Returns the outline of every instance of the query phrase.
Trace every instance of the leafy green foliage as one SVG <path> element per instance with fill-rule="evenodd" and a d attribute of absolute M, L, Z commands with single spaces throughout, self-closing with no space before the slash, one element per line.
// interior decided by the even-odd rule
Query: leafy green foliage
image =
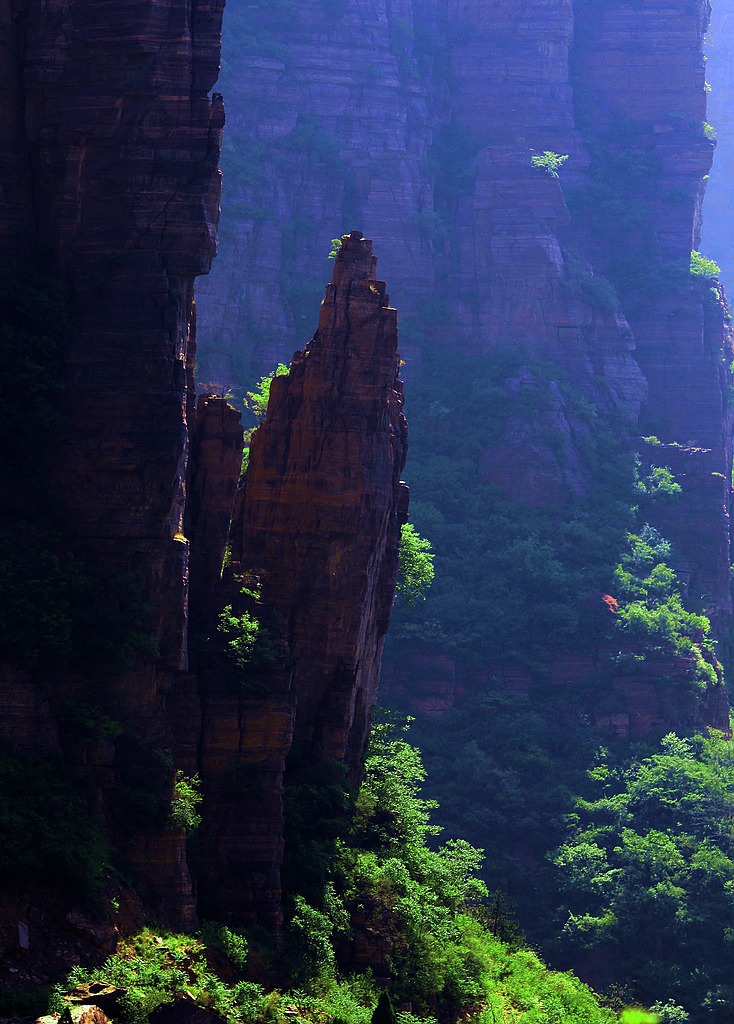
<path fill-rule="evenodd" d="M 279 363 L 274 371 L 269 374 L 262 376 L 253 391 L 246 392 L 244 403 L 245 411 L 250 413 L 254 418 L 255 424 L 244 429 L 244 443 L 241 470 L 242 476 L 246 473 L 249 460 L 250 445 L 253 432 L 256 427 L 266 417 L 272 380 L 277 376 L 286 376 L 289 372 L 289 367 L 283 363 Z"/>
<path fill-rule="evenodd" d="M 567 154 L 563 155 L 550 151 L 545 151 L 541 154 L 531 156 L 531 165 L 535 168 L 540 169 L 553 178 L 559 178 L 558 171 L 569 158 Z"/>
<path fill-rule="evenodd" d="M 36 983 L 12 983 L 0 982 L 0 1012 L 6 1018 L 36 1018 L 45 1013 L 50 993 L 50 986 Z"/>
<path fill-rule="evenodd" d="M 670 545 L 646 523 L 639 534 L 628 534 L 628 549 L 615 571 L 615 592 L 621 598 L 616 629 L 627 645 L 638 647 L 641 656 L 664 651 L 691 658 L 693 684 L 703 688 L 717 682 L 710 631 L 710 622 L 705 616 L 687 611 L 683 606 L 680 585 L 674 572 L 663 560 L 670 554 Z"/>
<path fill-rule="evenodd" d="M 699 252 L 692 250 L 690 260 L 690 271 L 692 275 L 701 277 L 707 280 L 713 280 L 719 277 L 721 272 L 720 268 L 714 260 L 706 258 Z"/>
<path fill-rule="evenodd" d="M 245 406 L 252 414 L 259 423 L 263 420 L 267 412 L 271 384 L 274 377 L 288 375 L 290 367 L 280 362 L 274 371 L 261 377 L 255 389 L 246 393 Z"/>
<path fill-rule="evenodd" d="M 695 1014 L 695 1020 L 725 1022 L 734 994 L 731 977 L 731 918 L 734 895 L 734 843 L 731 826 L 734 809 L 734 752 L 729 741 L 719 737 L 684 740 L 672 734 L 664 738 L 657 753 L 625 763 L 603 756 L 590 774 L 596 790 L 594 798 L 579 801 L 569 824 L 569 837 L 554 855 L 566 892 L 566 920 L 561 938 L 573 948 L 612 945 L 624 976 L 635 979 L 645 999 L 669 1000 L 658 1004 L 662 1019 L 685 1020 L 686 1011 Z"/>
<path fill-rule="evenodd" d="M 333 976 L 335 965 L 335 956 L 332 941 L 334 923 L 327 914 L 310 906 L 302 896 L 296 895 L 293 901 L 293 910 L 288 926 L 290 951 L 295 963 L 293 978 L 297 983 L 306 984 L 315 979 L 327 979 Z"/>
<path fill-rule="evenodd" d="M 174 781 L 169 822 L 172 828 L 180 832 L 191 833 L 197 830 L 201 824 L 202 819 L 199 810 L 202 799 L 200 788 L 200 779 L 198 775 L 186 776 L 181 770 L 177 770 Z"/>
<path fill-rule="evenodd" d="M 431 850 L 426 840 L 440 831 L 429 822 L 434 804 L 421 798 L 418 792 L 425 777 L 420 755 L 389 723 L 376 725 L 355 810 L 351 833 L 341 852 L 341 879 L 337 880 L 337 890 L 350 913 L 365 916 L 369 930 L 390 938 L 391 950 L 388 960 L 396 995 L 424 1006 L 473 1001 L 476 980 L 469 980 L 463 992 L 455 973 L 464 957 L 459 940 L 460 928 L 455 916 L 466 903 L 476 901 L 486 894 L 486 887 L 476 876 L 482 853 L 460 839 Z"/>
<path fill-rule="evenodd" d="M 635 491 L 640 499 L 676 498 L 681 495 L 682 489 L 676 481 L 672 472 L 668 467 L 653 466 L 648 474 L 644 476 L 639 475 L 635 483 Z M 656 440 L 645 439 L 649 444 L 661 443 Z"/>
<path fill-rule="evenodd" d="M 285 851 L 282 875 L 284 892 L 301 894 L 309 903 L 316 905 L 322 900 L 326 885 L 332 874 L 337 854 L 337 844 L 349 831 L 353 795 L 350 789 L 345 766 L 340 762 L 330 759 L 320 762 L 305 761 L 295 764 L 292 758 L 285 775 Z"/>
<path fill-rule="evenodd" d="M 399 570 L 396 590 L 411 608 L 418 600 L 424 600 L 427 591 L 434 579 L 433 554 L 431 554 L 431 542 L 419 536 L 412 524 L 406 522 L 401 529 L 400 557 Z"/>
<path fill-rule="evenodd" d="M 579 252 L 568 252 L 565 259 L 569 283 L 574 292 L 594 309 L 604 311 L 617 311 L 619 307 L 619 298 L 613 285 L 605 276 L 597 275 L 592 273 L 588 263 Z"/>
<path fill-rule="evenodd" d="M 245 669 L 252 663 L 261 631 L 261 626 L 257 619 L 248 612 L 244 612 L 240 615 L 233 614 L 232 605 L 227 605 L 220 613 L 218 619 L 217 632 L 225 638 L 225 649 L 228 657 L 239 669 Z"/>
<path fill-rule="evenodd" d="M 343 243 L 341 237 L 331 239 L 331 248 L 327 258 L 335 260 L 341 250 Z"/>
<path fill-rule="evenodd" d="M 245 980 L 251 943 L 240 933 L 210 922 L 199 937 L 145 931 L 120 942 L 116 953 L 91 972 L 77 967 L 56 991 L 50 1009 L 61 1011 L 64 991 L 92 977 L 125 988 L 120 1024 L 143 1024 L 156 1009 L 183 997 L 220 1015 L 227 1024 L 284 1024 L 296 1014 L 304 1024 L 366 1024 L 397 1019 L 402 1024 L 451 1024 L 458 1019 L 476 1019 L 483 1024 L 501 1020 L 520 1020 L 540 1024 L 613 1024 L 615 1014 L 600 1006 L 593 994 L 573 976 L 549 972 L 533 951 L 507 945 L 480 922 L 485 887 L 475 876 L 482 854 L 459 840 L 430 849 L 427 842 L 440 831 L 429 822 L 433 805 L 419 794 L 425 776 L 419 753 L 406 742 L 404 730 L 387 721 L 376 727 L 357 801 L 350 798 L 342 773 L 343 810 L 339 832 L 333 841 L 330 874 L 312 903 L 293 892 L 286 932 L 286 958 L 276 965 L 275 986 L 266 994 L 257 983 Z M 411 998 L 413 1010 L 396 1014 L 386 993 L 379 996 L 369 972 L 346 978 L 338 976 L 339 954 L 356 930 L 380 936 L 391 977 L 391 991 L 396 999 Z M 211 968 L 225 954 L 236 980 L 227 983 Z M 280 991 L 276 984 L 285 976 L 301 987 L 294 991 Z M 301 774 L 299 795 L 309 797 Z M 310 798 L 319 799 L 314 782 Z"/>
<path fill-rule="evenodd" d="M 207 945 L 218 949 L 225 954 L 237 978 L 244 978 L 249 954 L 249 944 L 245 935 L 241 932 L 224 925 L 213 922 L 208 922 L 202 927 L 201 932 L 202 941 Z"/>
<path fill-rule="evenodd" d="M 287 820 L 300 810 L 300 826 L 289 833 L 291 849 L 309 822 L 313 834 L 306 847 L 311 868 L 305 874 L 310 900 L 295 895 L 289 930 L 289 974 L 320 1000 L 326 991 L 333 1006 L 338 992 L 342 1007 L 345 1002 L 343 986 L 334 982 L 335 955 L 357 928 L 363 934 L 380 936 L 386 953 L 393 998 L 412 1001 L 414 1020 L 435 1018 L 448 1022 L 491 1005 L 494 1014 L 536 1013 L 526 1019 L 549 1023 L 561 1020 L 612 1022 L 613 1014 L 600 1008 L 589 991 L 572 977 L 550 974 L 529 950 L 512 955 L 500 939 L 480 923 L 486 889 L 477 876 L 482 853 L 461 839 L 434 846 L 440 831 L 430 820 L 436 804 L 420 795 L 425 775 L 420 753 L 406 741 L 405 730 L 389 718 L 375 726 L 359 791 L 353 803 L 344 779 L 331 770 L 331 803 L 322 805 L 314 773 L 310 791 L 301 783 L 287 799 Z M 322 846 L 321 879 L 313 866 L 314 817 L 321 812 L 332 838 Z M 360 1024 L 370 1022 L 362 1008 L 375 1000 L 371 988 L 361 998 L 359 1011 L 353 1006 L 335 1016 Z M 299 885 L 301 856 L 292 853 L 286 888 Z M 353 809 L 345 827 L 344 807 Z M 301 998 L 298 1005 L 317 1006 Z"/>
<path fill-rule="evenodd" d="M 668 293 L 686 285 L 688 268 L 685 262 L 662 259 L 652 211 L 660 184 L 661 164 L 654 137 L 644 125 L 623 117 L 613 119 L 600 129 L 595 116 L 595 100 L 579 82 L 574 90 L 577 107 L 577 122 L 584 131 L 586 143 L 592 158 L 588 183 L 564 191 L 571 214 L 611 247 L 622 229 L 630 239 L 630 245 L 610 259 L 607 272 L 613 286 L 624 299 L 624 308 L 629 316 L 648 303 L 650 296 Z M 581 33 L 589 30 L 590 24 L 578 26 Z"/>
<path fill-rule="evenodd" d="M 120 1024 L 143 1024 L 157 1007 L 171 1004 L 186 993 L 194 1002 L 219 1014 L 230 1024 L 245 1024 L 264 1019 L 262 988 L 247 981 L 227 985 L 208 966 L 205 945 L 197 938 L 189 935 L 161 934 L 146 929 L 139 934 L 121 942 L 116 953 L 92 971 L 75 967 L 63 985 L 58 985 L 50 1008 L 58 1012 L 63 1009 L 63 992 L 84 981 L 103 979 L 127 990 L 121 1002 Z"/>
<path fill-rule="evenodd" d="M 585 790 L 600 735 L 590 726 L 595 716 L 615 709 L 612 685 L 616 677 L 645 671 L 647 658 L 684 658 L 690 669 L 675 682 L 661 679 L 660 687 L 676 685 L 694 702 L 717 677 L 708 620 L 684 607 L 682 586 L 671 567 L 672 549 L 645 521 L 681 494 L 669 467 L 636 465 L 575 397 L 557 369 L 531 364 L 521 353 L 496 352 L 473 365 L 469 360 L 450 364 L 425 353 L 423 373 L 411 388 L 411 510 L 417 529 L 431 537 L 436 553 L 436 580 L 425 601 L 411 609 L 397 606 L 388 645 L 400 665 L 403 685 L 411 687 L 406 645 L 415 653 L 416 680 L 439 690 L 446 661 L 435 655 L 450 654 L 464 688 L 461 707 L 436 720 L 416 724 L 417 740 L 432 771 L 427 793 L 439 800 L 448 836 L 463 836 L 488 852 L 482 876 L 491 887 L 509 891 L 531 941 L 549 943 L 557 932 L 557 882 L 546 852 L 563 841 L 565 816 L 573 813 L 575 799 Z M 557 392 L 588 431 L 588 440 L 579 444 L 594 483 L 587 497 L 570 501 L 560 513 L 548 506 L 529 510 L 481 482 L 482 452 L 501 445 L 506 422 L 518 423 L 535 442 L 534 425 L 546 410 L 548 378 L 558 381 Z M 568 688 L 549 684 L 544 677 L 549 660 L 565 649 L 589 654 L 587 672 Z M 452 666 L 445 668 L 447 695 L 455 686 Z M 606 613 L 600 595 L 609 596 Z"/>
<path fill-rule="evenodd" d="M 652 1013 L 640 1008 L 633 1007 L 624 1010 L 621 1016 L 621 1024 L 660 1024 L 660 1018 L 656 1013 Z"/>

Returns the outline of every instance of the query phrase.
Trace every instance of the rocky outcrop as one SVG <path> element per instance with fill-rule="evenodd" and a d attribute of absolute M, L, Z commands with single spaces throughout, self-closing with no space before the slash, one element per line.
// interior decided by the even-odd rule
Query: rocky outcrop
<path fill-rule="evenodd" d="M 215 604 L 229 532 L 236 489 L 242 464 L 243 432 L 240 422 L 242 416 L 224 397 L 204 393 L 199 396 L 191 447 L 191 470 L 185 529 L 192 538 L 190 561 L 191 619 L 200 628 L 205 628 Z"/>
<path fill-rule="evenodd" d="M 597 230 L 592 242 L 597 266 L 615 278 L 636 342 L 636 356 L 649 386 L 641 417 L 642 432 L 686 449 L 685 458 L 678 457 L 681 448 L 664 450 L 668 465 L 681 472 L 682 496 L 673 517 L 663 516 L 662 529 L 670 527 L 680 568 L 688 577 L 689 594 L 726 632 L 732 611 L 728 569 L 732 418 L 727 403 L 731 339 L 721 295 L 712 282 L 686 275 L 690 251 L 699 246 L 701 201 L 715 146 L 706 127 L 703 45 L 709 14 L 708 4 L 652 4 L 640 11 L 622 3 L 606 6 L 602 12 L 577 4 L 576 89 L 582 96 L 593 97 L 594 124 L 587 122 L 584 130 L 598 161 L 605 160 L 623 177 L 633 162 L 648 168 L 635 190 L 629 197 L 631 216 L 619 234 L 627 248 L 625 257 Z M 620 88 L 620 82 L 635 83 L 635 88 Z M 628 44 L 632 34 L 637 41 L 634 49 Z"/>
<path fill-rule="evenodd" d="M 286 764 L 334 760 L 358 770 L 368 734 L 370 711 L 376 700 L 381 657 L 396 585 L 400 528 L 407 515 L 407 488 L 399 481 L 407 453 L 407 428 L 402 412 L 402 382 L 398 379 L 397 314 L 389 305 L 384 283 L 377 280 L 372 243 L 356 232 L 344 237 L 322 307 L 318 330 L 304 350 L 296 353 L 287 376 L 273 378 L 266 419 L 252 436 L 248 469 L 236 502 L 230 538 L 231 559 L 224 572 L 222 606 L 227 599 L 236 615 L 246 611 L 256 618 L 271 650 L 255 647 L 246 677 L 228 682 L 210 670 L 202 670 L 203 725 L 200 743 L 206 814 L 203 843 L 205 861 L 217 866 L 201 883 L 208 910 L 219 918 L 260 920 L 277 927 L 280 911 L 279 870 L 283 849 L 283 773 Z"/>
<path fill-rule="evenodd" d="M 102 579 L 131 578 L 150 612 L 143 626 L 147 638 L 132 671 L 99 665 L 54 665 L 51 673 L 36 668 L 31 679 L 10 674 L 7 691 L 14 715 L 10 741 L 27 732 L 49 737 L 43 753 L 60 749 L 51 725 L 38 730 L 29 716 L 40 710 L 43 719 L 69 703 L 93 699 L 132 736 L 147 758 L 172 750 L 172 736 L 164 705 L 174 677 L 187 663 L 188 545 L 183 536 L 194 353 L 193 277 L 208 271 L 215 250 L 220 184 L 218 165 L 223 119 L 222 97 L 208 97 L 218 75 L 223 1 L 155 0 L 117 5 L 114 12 L 89 0 L 36 4 L 14 0 L 1 13 L 3 154 L 0 165 L 3 212 L 0 236 L 0 274 L 5 285 L 32 259 L 34 268 L 59 281 L 67 302 L 68 318 L 59 401 L 64 426 L 52 440 L 55 455 L 48 510 L 65 556 L 72 553 Z M 183 836 L 161 824 L 143 826 L 116 812 L 121 753 L 112 744 L 104 758 L 86 756 L 75 739 L 73 759 L 98 791 L 109 828 L 150 885 L 160 911 L 179 924 L 193 922 L 194 910 Z M 170 796 L 172 773 L 159 758 L 159 771 L 148 778 L 148 789 L 164 808 Z"/>
<path fill-rule="evenodd" d="M 566 247 L 583 245 L 574 234 L 559 180 L 531 165 L 531 156 L 547 149 L 569 155 L 570 175 L 578 177 L 590 159 L 575 125 L 571 79 L 574 15 L 571 0 L 539 4 L 533 13 L 498 2 L 377 3 L 368 9 L 354 0 L 338 4 L 338 17 L 323 21 L 323 0 L 307 0 L 279 19 L 263 5 L 254 5 L 247 30 L 234 10 L 229 16 L 222 86 L 230 98 L 229 137 L 223 156 L 225 227 L 218 264 L 205 286 L 206 305 L 201 324 L 204 373 L 229 385 L 270 366 L 291 348 L 319 295 L 309 282 L 346 213 L 379 242 L 381 256 L 403 315 L 427 326 L 437 344 L 446 330 L 467 352 L 515 343 L 563 362 L 602 409 L 619 409 L 627 418 L 635 416 L 646 391 L 623 315 L 584 298 L 569 273 Z M 409 337 L 402 344 L 407 376 L 420 368 L 420 351 Z M 238 352 L 244 337 L 254 358 L 247 368 Z M 538 456 L 553 459 L 546 448 Z"/>
<path fill-rule="evenodd" d="M 710 26 L 706 38 L 705 49 L 707 57 L 706 78 L 711 91 L 707 98 L 707 119 L 716 133 L 716 148 L 711 176 L 707 184 L 702 231 L 701 250 L 721 266 L 723 283 L 731 290 L 734 280 L 734 205 L 729 185 L 734 171 L 734 124 L 732 120 L 732 41 L 734 37 L 734 4 L 729 0 L 717 0 L 712 6 Z"/>
<path fill-rule="evenodd" d="M 207 272 L 215 251 L 219 195 L 218 163 L 223 117 L 221 98 L 207 98 L 218 74 L 222 2 L 195 5 L 177 0 L 128 5 L 111 18 L 94 3 L 57 3 L 42 10 L 21 0 L 11 7 L 4 40 L 14 58 L 2 66 L 14 69 L 5 111 L 18 130 L 6 135 L 3 195 L 8 198 L 3 267 L 7 276 L 30 249 L 42 253 L 41 269 L 61 279 L 70 300 L 71 327 L 66 348 L 63 405 L 65 428 L 56 477 L 66 513 L 74 524 L 79 550 L 104 559 L 123 542 L 128 560 L 155 565 L 147 580 L 154 603 L 175 575 L 181 588 L 185 575 L 185 554 L 169 542 L 181 529 L 185 488 L 187 364 L 193 364 L 193 276 Z M 182 636 L 166 636 L 158 635 L 166 664 L 180 668 L 185 648 Z"/>
<path fill-rule="evenodd" d="M 460 354 L 521 350 L 529 363 L 504 382 L 509 410 L 502 438 L 486 445 L 476 461 L 480 479 L 526 507 L 562 509 L 589 488 L 589 425 L 561 385 L 562 379 L 618 433 L 656 435 L 662 443 L 652 455 L 679 475 L 684 497 L 659 516 L 675 545 L 675 565 L 693 605 L 711 615 L 721 636 L 729 630 L 729 492 L 732 426 L 728 410 L 730 342 L 720 295 L 687 273 L 690 251 L 699 245 L 702 200 L 714 147 L 707 121 L 702 48 L 710 11 L 706 2 L 654 0 L 641 6 L 622 1 L 546 0 L 520 5 L 494 0 L 364 5 L 342 0 L 324 25 L 322 0 L 307 0 L 281 19 L 257 3 L 246 36 L 238 15 L 231 13 L 223 85 L 230 98 L 230 151 L 224 153 L 225 201 L 238 228 L 223 239 L 221 258 L 206 284 L 208 304 L 202 327 L 202 356 L 227 385 L 255 375 L 234 358 L 230 338 L 256 336 L 255 365 L 269 368 L 295 336 L 308 296 L 294 291 L 294 273 L 326 252 L 348 199 L 377 243 L 407 325 L 403 346 L 407 378 L 420 376 L 422 359 L 448 343 Z M 438 652 L 422 650 L 415 665 L 405 665 L 391 673 L 427 680 L 425 692 L 412 695 L 425 708 L 444 705 L 472 679 L 471 670 L 459 664 L 449 686 Z M 514 396 L 531 387 L 544 389 L 541 411 L 515 410 Z M 389 167 L 395 186 L 389 193 L 380 184 Z M 542 165 L 544 152 L 562 159 L 555 168 Z"/>
<path fill-rule="evenodd" d="M 407 426 L 402 413 L 402 382 L 398 379 L 397 314 L 390 306 L 384 283 L 377 280 L 372 244 L 356 232 L 344 238 L 321 311 L 318 331 L 303 351 L 295 354 L 289 375 L 273 379 L 267 417 L 252 438 L 250 463 L 235 513 L 232 536 L 232 571 L 259 580 L 262 604 L 282 621 L 293 662 L 292 684 L 299 706 L 294 743 L 298 751 L 359 765 L 367 733 L 368 712 L 375 701 L 382 644 L 387 630 L 397 575 L 401 524 L 407 517 L 407 487 L 399 482 L 407 454 Z"/>
<path fill-rule="evenodd" d="M 407 450 L 397 358 L 396 315 L 376 277 L 371 245 L 358 234 L 345 238 L 314 341 L 296 358 L 289 378 L 274 383 L 270 414 L 253 443 L 247 486 L 239 499 L 231 567 L 220 582 L 242 454 L 241 416 L 214 392 L 194 400 L 195 276 L 207 273 L 217 243 L 222 96 L 207 96 L 217 77 L 222 1 L 156 0 L 119 6 L 114 17 L 91 2 L 62 1 L 41 9 L 18 0 L 2 22 L 4 122 L 7 132 L 0 172 L 7 213 L 0 237 L 2 283 L 11 282 L 21 256 L 33 252 L 44 273 L 62 282 L 69 315 L 59 399 L 65 427 L 54 440 L 53 478 L 59 547 L 101 580 L 101 600 L 114 603 L 114 580 L 134 580 L 138 621 L 127 665 L 60 663 L 2 672 L 3 732 L 13 755 L 61 754 L 88 789 L 108 835 L 151 892 L 154 913 L 179 926 L 193 926 L 197 912 L 184 835 L 171 813 L 176 770 L 203 778 L 205 800 L 201 891 L 207 907 L 224 917 L 277 927 L 280 916 L 279 868 L 283 846 L 283 773 L 292 745 L 309 758 L 337 758 L 356 768 L 365 741 L 395 585 L 400 526 L 408 502 L 398 481 Z M 241 687 L 232 681 L 217 635 L 218 612 L 228 603 L 240 614 L 241 589 L 248 581 L 275 651 Z M 78 736 L 67 710 L 79 706 L 89 735 Z"/>
<path fill-rule="evenodd" d="M 276 6 L 263 2 L 227 8 L 221 86 L 228 100 L 228 133 L 223 154 L 224 192 L 220 250 L 226 266 L 202 289 L 202 376 L 229 385 L 269 370 L 294 350 L 317 315 L 330 239 L 357 224 L 379 241 L 380 258 L 402 313 L 421 293 L 432 267 L 431 219 L 432 189 L 424 172 L 431 138 L 422 73 L 412 53 L 413 0 L 379 1 L 365 6 L 356 0 L 304 0 Z M 424 27 L 432 26 L 432 3 L 420 4 Z"/>

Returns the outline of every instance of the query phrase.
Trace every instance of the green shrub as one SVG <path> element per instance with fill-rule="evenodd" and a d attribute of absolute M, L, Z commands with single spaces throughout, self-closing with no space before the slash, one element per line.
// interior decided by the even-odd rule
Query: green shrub
<path fill-rule="evenodd" d="M 233 614 L 232 605 L 227 605 L 220 613 L 218 619 L 217 632 L 225 638 L 225 649 L 228 657 L 240 669 L 246 669 L 253 663 L 261 633 L 261 627 L 259 621 L 247 612 L 237 615 Z"/>
<path fill-rule="evenodd" d="M 565 260 L 569 283 L 574 291 L 595 310 L 616 312 L 620 307 L 619 299 L 613 285 L 606 277 L 593 274 L 588 263 L 579 253 L 569 252 Z"/>
<path fill-rule="evenodd" d="M 721 270 L 717 263 L 713 260 L 705 257 L 699 252 L 692 250 L 690 258 L 690 271 L 692 275 L 704 278 L 706 280 L 712 280 L 717 279 L 720 275 Z"/>
<path fill-rule="evenodd" d="M 427 591 L 434 579 L 433 554 L 431 554 L 431 545 L 429 541 L 419 536 L 412 524 L 406 522 L 401 529 L 400 558 L 396 592 L 402 596 L 410 608 L 418 601 L 425 599 Z"/>
<path fill-rule="evenodd" d="M 569 155 L 563 155 L 550 151 L 545 151 L 540 155 L 533 155 L 531 158 L 531 165 L 535 168 L 540 169 L 553 178 L 559 178 L 558 171 L 569 158 Z"/>
<path fill-rule="evenodd" d="M 258 423 L 265 418 L 268 406 L 271 384 L 274 377 L 288 375 L 290 367 L 280 362 L 274 371 L 261 377 L 255 390 L 246 392 L 245 406 L 252 414 Z"/>
<path fill-rule="evenodd" d="M 200 788 L 200 779 L 198 775 L 186 776 L 181 770 L 177 770 L 174 781 L 169 822 L 173 829 L 180 832 L 191 833 L 197 830 L 201 824 L 202 819 L 199 810 L 202 799 Z"/>
<path fill-rule="evenodd" d="M 578 801 L 575 815 L 569 819 L 568 837 L 554 856 L 566 894 L 565 924 L 562 937 L 567 948 L 614 948 L 620 982 L 633 982 L 642 999 L 659 1001 L 654 1008 L 664 1020 L 684 1022 L 691 1013 L 697 1021 L 721 1021 L 718 1008 L 734 999 L 729 962 L 728 935 L 734 889 L 734 845 L 730 826 L 734 809 L 734 754 L 728 741 L 722 737 L 683 739 L 670 733 L 651 756 L 641 757 L 628 750 L 618 756 L 604 751 L 590 775 L 594 785 L 593 798 Z"/>
<path fill-rule="evenodd" d="M 335 957 L 332 941 L 333 923 L 326 914 L 309 905 L 301 896 L 295 895 L 293 902 L 293 911 L 289 920 L 289 944 L 295 967 L 293 977 L 297 983 L 313 983 L 317 981 L 327 981 L 334 976 Z"/>
<path fill-rule="evenodd" d="M 115 954 L 93 970 L 74 968 L 65 983 L 57 986 L 49 1008 L 59 1013 L 64 1007 L 63 993 L 83 981 L 100 980 L 126 989 L 121 1002 L 120 1024 L 145 1024 L 153 1010 L 173 1003 L 185 995 L 197 1005 L 204 1007 L 223 1017 L 227 1024 L 244 1024 L 260 1020 L 263 1001 L 260 987 L 248 982 L 241 982 L 230 986 L 217 977 L 207 963 L 205 945 L 195 936 L 160 933 L 146 929 L 139 934 L 121 941 Z"/>

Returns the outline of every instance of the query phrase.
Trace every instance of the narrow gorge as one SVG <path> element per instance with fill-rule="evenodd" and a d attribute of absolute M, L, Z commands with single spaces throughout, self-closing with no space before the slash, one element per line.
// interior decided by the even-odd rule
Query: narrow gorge
<path fill-rule="evenodd" d="M 729 34 L 726 2 L 699 0 L 228 0 L 8 1 L 0 12 L 0 197 L 0 359 L 6 383 L 0 470 L 0 1019 L 29 1019 L 48 1009 L 63 1024 L 370 1024 L 530 1022 L 729 1024 L 734 1013 L 730 960 L 734 779 L 727 680 L 733 670 L 730 533 L 734 336 L 726 296 L 732 217 L 726 192 Z M 92 999 L 94 981 L 116 990 Z"/>

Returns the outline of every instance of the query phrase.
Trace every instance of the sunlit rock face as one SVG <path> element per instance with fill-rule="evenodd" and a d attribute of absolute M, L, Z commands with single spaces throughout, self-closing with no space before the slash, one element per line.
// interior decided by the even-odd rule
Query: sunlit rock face
<path fill-rule="evenodd" d="M 280 865 L 283 853 L 283 773 L 287 762 L 294 771 L 320 761 L 345 763 L 354 775 L 359 772 L 377 691 L 383 645 L 395 593 L 401 525 L 407 516 L 407 487 L 399 481 L 407 453 L 407 434 L 397 352 L 397 312 L 390 307 L 384 283 L 376 279 L 376 262 L 371 243 L 355 231 L 343 240 L 313 339 L 293 357 L 289 374 L 272 380 L 267 416 L 252 437 L 248 468 L 235 504 L 231 535 L 231 560 L 223 573 L 222 598 L 253 611 L 274 645 L 269 665 L 254 669 L 250 689 L 238 695 L 215 672 L 202 670 L 201 770 L 210 809 L 205 821 L 204 861 L 217 866 L 201 880 L 208 914 L 257 920 L 277 928 L 280 917 Z M 248 782 L 237 792 L 227 780 L 238 774 Z M 239 593 L 244 582 L 250 594 Z"/>
<path fill-rule="evenodd" d="M 727 400 L 730 341 L 720 296 L 686 273 L 690 250 L 699 246 L 702 203 L 714 147 L 708 128 L 703 48 L 710 10 L 706 2 L 590 3 L 583 0 L 546 0 L 524 5 L 497 0 L 389 4 L 308 0 L 279 15 L 265 5 L 229 6 L 223 80 L 231 118 L 224 161 L 224 210 L 230 218 L 214 273 L 207 280 L 201 349 L 206 372 L 229 385 L 252 380 L 301 340 L 319 292 L 310 282 L 333 237 L 355 222 L 374 239 L 406 326 L 402 345 L 407 383 L 419 377 L 423 360 L 439 349 L 478 354 L 520 349 L 567 381 L 622 433 L 659 436 L 663 454 L 683 486 L 683 499 L 660 515 L 692 602 L 710 614 L 722 636 L 730 622 L 728 484 L 730 477 L 731 423 Z M 592 473 L 583 454 L 590 430 L 554 379 L 546 380 L 544 412 L 509 415 L 501 438 L 486 444 L 476 465 L 482 480 L 528 508 L 564 507 L 587 491 Z M 504 383 L 509 396 L 540 384 L 532 367 L 524 366 Z M 564 159 L 556 166 L 542 163 L 546 152 Z"/>

